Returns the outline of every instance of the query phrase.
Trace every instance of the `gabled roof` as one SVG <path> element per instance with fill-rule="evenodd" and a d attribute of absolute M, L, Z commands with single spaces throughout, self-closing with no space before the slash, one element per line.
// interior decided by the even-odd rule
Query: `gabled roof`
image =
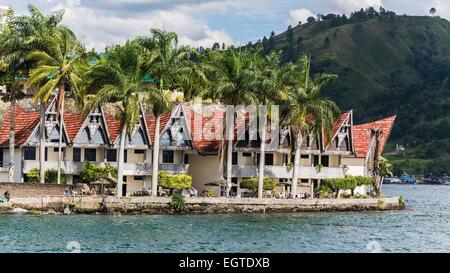
<path fill-rule="evenodd" d="M 39 112 L 31 112 L 27 111 L 21 107 L 17 102 L 15 105 L 15 115 L 14 119 L 15 127 L 14 131 L 15 133 L 15 147 L 19 147 L 24 144 L 39 122 Z M 0 129 L 0 147 L 5 148 L 9 147 L 9 132 L 11 112 L 9 110 L 6 116 Z"/>
<path fill-rule="evenodd" d="M 111 114 L 104 113 L 106 125 L 107 125 L 109 133 L 111 140 L 112 143 L 115 143 L 116 140 L 119 135 L 120 135 L 122 126 L 122 121 L 118 118 L 115 116 Z"/>
<path fill-rule="evenodd" d="M 153 143 L 155 135 L 156 120 L 153 114 L 148 113 L 148 114 L 145 115 L 145 117 L 148 129 L 148 133 L 150 137 L 150 141 Z M 171 116 L 171 113 L 169 112 L 161 115 L 160 120 L 160 133 L 162 132 L 165 127 Z"/>
<path fill-rule="evenodd" d="M 380 142 L 379 153 L 381 154 L 388 139 L 392 129 L 394 122 L 397 116 L 395 115 L 380 120 L 364 124 L 358 125 L 353 125 L 353 135 L 356 157 L 366 157 L 369 149 L 370 138 L 370 134 L 372 129 L 376 129 L 381 130 L 380 138 Z"/>
<path fill-rule="evenodd" d="M 84 118 L 82 113 L 64 113 L 64 123 L 69 139 L 70 142 L 73 142 L 78 132 L 82 126 L 84 122 L 85 118 Z"/>
<path fill-rule="evenodd" d="M 327 141 L 327 137 L 325 136 L 325 132 L 322 132 L 322 139 L 323 147 L 328 148 L 328 147 L 332 142 L 333 140 L 337 135 L 340 129 L 345 122 L 350 116 L 351 118 L 352 110 L 349 111 L 344 113 L 339 116 L 333 123 L 333 127 L 331 131 L 331 136 L 329 140 L 330 141 Z"/>

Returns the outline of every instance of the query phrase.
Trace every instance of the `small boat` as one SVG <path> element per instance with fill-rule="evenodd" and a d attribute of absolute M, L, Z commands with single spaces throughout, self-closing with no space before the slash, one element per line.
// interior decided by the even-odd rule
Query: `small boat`
<path fill-rule="evenodd" d="M 417 183 L 416 179 L 413 178 L 413 177 L 406 174 L 403 174 L 400 178 L 401 181 L 406 184 L 415 184 Z"/>
<path fill-rule="evenodd" d="M 403 184 L 402 180 L 396 177 L 389 177 L 388 179 L 387 177 L 384 183 L 387 184 Z"/>

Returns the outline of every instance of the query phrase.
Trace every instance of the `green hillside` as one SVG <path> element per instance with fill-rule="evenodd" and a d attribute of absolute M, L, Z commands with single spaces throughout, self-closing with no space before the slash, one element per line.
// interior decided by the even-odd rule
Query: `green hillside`
<path fill-rule="evenodd" d="M 313 60 L 313 71 L 318 72 L 337 73 L 340 79 L 325 92 L 338 103 L 342 110 L 354 109 L 355 123 L 361 123 L 394 114 L 398 115 L 387 152 L 397 143 L 406 146 L 406 152 L 389 157 L 397 163 L 397 169 L 408 158 L 406 171 L 437 173 L 436 165 L 445 164 L 439 172 L 450 170 L 450 29 L 450 21 L 437 17 L 400 16 L 389 12 L 375 12 L 366 10 L 355 13 L 349 18 L 331 15 L 323 16 L 321 21 L 315 21 L 293 27 L 279 35 L 274 35 L 262 41 L 265 50 L 282 49 L 284 61 L 294 61 L 300 53 L 310 53 Z"/>

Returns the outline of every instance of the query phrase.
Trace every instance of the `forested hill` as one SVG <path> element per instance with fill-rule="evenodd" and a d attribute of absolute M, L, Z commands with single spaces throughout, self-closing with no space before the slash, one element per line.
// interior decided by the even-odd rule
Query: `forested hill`
<path fill-rule="evenodd" d="M 311 53 L 314 72 L 336 73 L 339 77 L 338 81 L 324 92 L 336 101 L 342 110 L 354 109 L 355 123 L 368 121 L 394 114 L 399 114 L 389 142 L 408 145 L 406 158 L 447 158 L 450 153 L 450 21 L 437 17 L 396 15 L 392 12 L 370 10 L 353 13 L 349 18 L 330 14 L 322 17 L 320 21 L 309 18 L 309 22 L 293 27 L 289 27 L 286 32 L 266 38 L 261 41 L 266 52 L 275 49 L 282 49 L 284 61 L 295 61 L 300 53 Z"/>

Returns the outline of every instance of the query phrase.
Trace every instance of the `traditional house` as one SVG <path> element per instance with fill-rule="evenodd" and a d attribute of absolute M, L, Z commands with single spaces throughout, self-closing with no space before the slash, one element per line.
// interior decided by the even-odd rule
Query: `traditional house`
<path fill-rule="evenodd" d="M 225 154 L 221 158 L 223 129 L 223 109 L 215 105 L 207 105 L 197 109 L 195 105 L 185 103 L 176 105 L 172 112 L 161 115 L 159 170 L 175 174 L 190 174 L 193 178 L 193 186 L 200 192 L 206 189 L 212 189 L 219 195 L 226 175 L 225 168 L 226 163 Z M 374 160 L 382 152 L 395 120 L 394 116 L 370 123 L 359 125 L 353 125 L 353 111 L 348 111 L 340 116 L 334 123 L 330 139 L 323 134 L 311 134 L 304 138 L 301 151 L 301 164 L 299 171 L 298 192 L 302 194 L 310 193 L 320 185 L 321 179 L 343 177 L 347 175 L 371 175 Z M 109 104 L 94 110 L 85 115 L 76 111 L 68 104 L 62 130 L 56 120 L 55 105 L 54 101 L 48 105 L 45 115 L 45 169 L 57 168 L 59 134 L 62 133 L 64 151 L 63 155 L 62 170 L 66 183 L 72 184 L 80 181 L 79 172 L 85 160 L 103 167 L 108 164 L 116 166 L 123 122 L 116 114 L 118 105 Z M 140 118 L 131 131 L 131 136 L 126 138 L 123 193 L 129 193 L 149 188 L 151 184 L 152 166 L 152 151 L 155 132 L 155 117 L 142 105 L 140 111 Z M 26 173 L 35 168 L 39 168 L 39 112 L 35 110 L 25 110 L 20 101 L 16 106 L 15 126 L 16 140 L 16 151 L 14 179 L 18 182 L 26 182 Z M 252 128 L 252 120 L 246 118 L 236 120 L 232 159 L 232 173 L 233 191 L 240 193 L 239 183 L 242 179 L 258 176 L 258 166 L 261 140 Z M 289 191 L 293 171 L 290 130 L 284 128 L 267 141 L 264 176 L 276 179 L 278 191 Z M 8 138 L 10 114 L 8 110 L 4 115 L 0 131 L 0 181 L 8 181 Z M 277 146 L 269 145 L 277 137 L 279 141 Z"/>

